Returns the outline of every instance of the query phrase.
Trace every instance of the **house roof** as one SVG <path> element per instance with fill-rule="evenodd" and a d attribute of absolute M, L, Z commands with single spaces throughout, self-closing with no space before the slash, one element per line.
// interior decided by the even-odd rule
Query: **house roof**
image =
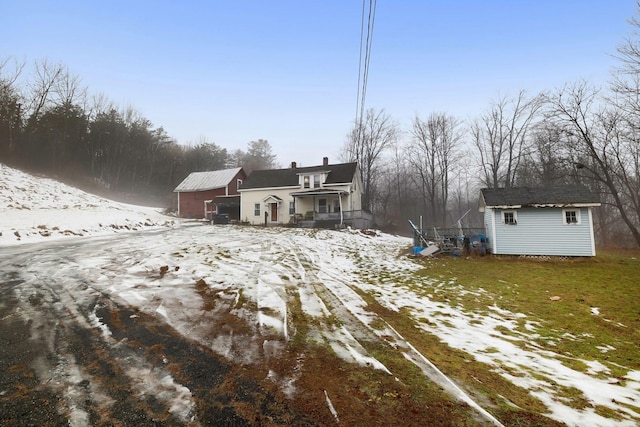
<path fill-rule="evenodd" d="M 213 171 L 197 172 L 193 172 L 186 177 L 174 190 L 174 192 L 185 192 L 202 191 L 225 187 L 231 182 L 241 169 L 242 168 L 237 168 Z"/>
<path fill-rule="evenodd" d="M 323 185 L 327 185 L 345 183 L 351 183 L 357 168 L 357 163 L 347 163 L 306 167 L 299 167 L 283 169 L 261 170 L 253 171 L 249 177 L 244 181 L 240 188 L 240 190 L 266 188 L 289 187 L 294 187 L 299 186 L 299 175 L 325 172 L 329 172 Z"/>
<path fill-rule="evenodd" d="M 579 185 L 564 185 L 560 186 L 534 187 L 504 188 L 486 188 L 480 189 L 485 206 L 490 207 L 548 207 L 579 206 L 600 206 L 600 201 L 598 195 L 592 192 L 586 187 Z"/>

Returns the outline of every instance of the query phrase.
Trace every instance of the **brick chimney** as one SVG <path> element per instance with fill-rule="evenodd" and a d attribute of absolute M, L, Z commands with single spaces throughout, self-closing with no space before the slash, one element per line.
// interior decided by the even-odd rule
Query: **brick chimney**
<path fill-rule="evenodd" d="M 295 161 L 291 162 L 291 169 L 296 169 L 297 165 Z"/>
<path fill-rule="evenodd" d="M 328 157 L 323 157 L 323 166 L 328 166 L 329 162 Z"/>

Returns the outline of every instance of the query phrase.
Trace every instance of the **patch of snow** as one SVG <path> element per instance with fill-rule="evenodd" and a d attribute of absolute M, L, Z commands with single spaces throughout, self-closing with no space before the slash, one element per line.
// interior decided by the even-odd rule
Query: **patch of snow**
<path fill-rule="evenodd" d="M 161 209 L 138 206 L 111 201 L 82 191 L 48 178 L 38 177 L 20 171 L 0 163 L 0 246 L 12 245 L 47 240 L 95 235 L 108 235 L 116 233 L 175 226 L 177 220 L 162 214 Z"/>
<path fill-rule="evenodd" d="M 588 367 L 587 373 L 591 374 L 592 375 L 596 375 L 602 373 L 606 374 L 610 373 L 610 372 L 609 368 L 598 361 L 592 361 L 582 360 L 582 362 L 586 364 Z"/>
<path fill-rule="evenodd" d="M 101 322 L 96 313 L 97 305 L 89 315 L 89 318 L 91 325 L 101 330 L 104 337 L 108 339 L 111 338 L 112 334 L 110 330 L 107 325 Z"/>
<path fill-rule="evenodd" d="M 324 390 L 326 401 L 330 411 L 334 417 L 337 423 L 339 424 L 339 419 L 338 414 L 333 405 L 330 399 L 326 390 Z"/>
<path fill-rule="evenodd" d="M 599 308 L 595 307 L 591 307 L 591 309 L 590 310 L 592 315 L 600 315 L 600 313 Z"/>
<path fill-rule="evenodd" d="M 616 348 L 610 345 L 602 345 L 600 346 L 596 346 L 597 349 L 601 351 L 601 353 L 606 353 L 610 351 L 615 351 L 616 349 Z"/>

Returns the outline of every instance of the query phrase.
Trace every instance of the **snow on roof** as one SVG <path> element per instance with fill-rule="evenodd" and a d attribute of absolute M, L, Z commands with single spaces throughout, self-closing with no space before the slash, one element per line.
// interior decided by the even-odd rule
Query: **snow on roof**
<path fill-rule="evenodd" d="M 574 205 L 578 204 L 583 205 L 596 206 L 600 205 L 599 197 L 584 186 L 578 185 L 563 185 L 561 186 L 533 187 L 505 188 L 485 188 L 481 189 L 485 204 L 489 207 L 504 206 L 531 206 Z"/>
<path fill-rule="evenodd" d="M 240 167 L 237 168 L 213 171 L 193 172 L 182 181 L 174 190 L 174 192 L 181 192 L 202 191 L 225 187 L 225 186 L 229 184 L 241 169 Z"/>

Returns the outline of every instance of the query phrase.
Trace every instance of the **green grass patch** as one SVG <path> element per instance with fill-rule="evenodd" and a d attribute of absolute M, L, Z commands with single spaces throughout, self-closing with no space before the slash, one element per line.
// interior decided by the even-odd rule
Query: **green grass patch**
<path fill-rule="evenodd" d="M 518 332 L 528 334 L 525 321 L 533 322 L 534 333 L 540 335 L 534 340 L 539 346 L 572 358 L 601 361 L 611 368 L 617 364 L 633 369 L 640 369 L 640 360 L 637 356 L 640 343 L 640 307 L 640 251 L 601 251 L 596 258 L 552 258 L 544 261 L 530 258 L 490 256 L 465 258 L 441 257 L 423 261 L 424 267 L 417 275 L 426 278 L 438 277 L 442 282 L 420 287 L 424 294 L 434 293 L 434 300 L 445 301 L 453 299 L 466 311 L 483 313 L 488 311 L 487 307 L 495 305 L 501 309 L 526 314 L 526 318 L 518 320 Z M 514 332 L 504 330 L 508 335 Z"/>
<path fill-rule="evenodd" d="M 509 425 L 530 425 L 529 421 L 541 426 L 557 425 L 554 421 L 541 415 L 546 411 L 546 407 L 538 400 L 530 395 L 527 390 L 514 386 L 511 382 L 492 370 L 490 366 L 475 360 L 473 356 L 463 351 L 454 349 L 441 342 L 438 337 L 415 327 L 415 321 L 404 311 L 397 312 L 386 309 L 379 304 L 370 296 L 360 292 L 367 303 L 369 310 L 375 312 L 395 329 L 421 353 L 426 357 L 446 375 L 452 379 L 500 420 L 509 420 Z M 391 370 L 401 381 L 419 388 L 430 382 L 422 371 L 414 365 L 382 345 L 373 348 L 365 346 L 369 352 Z M 508 401 L 501 397 L 508 396 Z"/>

